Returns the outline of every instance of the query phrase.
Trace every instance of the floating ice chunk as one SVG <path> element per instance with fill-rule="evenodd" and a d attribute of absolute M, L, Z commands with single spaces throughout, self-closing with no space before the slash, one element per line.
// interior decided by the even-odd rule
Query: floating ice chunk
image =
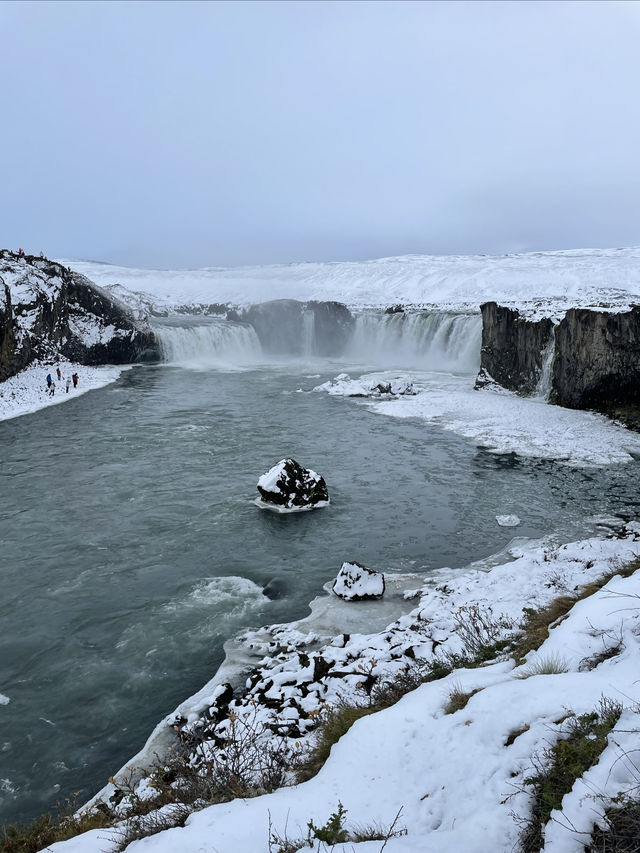
<path fill-rule="evenodd" d="M 504 527 L 514 527 L 520 525 L 520 518 L 516 515 L 497 515 L 496 520 L 499 526 Z"/>
<path fill-rule="evenodd" d="M 383 573 L 372 570 L 356 562 L 344 562 L 332 587 L 333 593 L 344 600 L 353 601 L 383 597 L 385 589 L 385 582 Z"/>
<path fill-rule="evenodd" d="M 4 705 L 9 704 L 10 700 L 6 695 L 0 693 L 0 705 Z"/>

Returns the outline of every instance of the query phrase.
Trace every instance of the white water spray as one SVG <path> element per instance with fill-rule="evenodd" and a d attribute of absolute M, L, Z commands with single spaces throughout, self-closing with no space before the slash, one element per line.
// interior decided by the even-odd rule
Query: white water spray
<path fill-rule="evenodd" d="M 194 369 L 206 369 L 212 367 L 223 367 L 246 366 L 264 361 L 261 345 L 253 328 L 247 325 L 211 318 L 180 318 L 180 326 L 177 320 L 154 323 L 154 330 L 159 341 L 164 362 Z"/>
<path fill-rule="evenodd" d="M 392 314 L 363 314 L 357 317 L 349 355 L 354 358 L 387 367 L 396 366 L 417 367 L 428 370 L 469 373 L 475 373 L 479 367 L 482 323 L 480 314 L 420 313 L 409 313 L 400 312 Z"/>

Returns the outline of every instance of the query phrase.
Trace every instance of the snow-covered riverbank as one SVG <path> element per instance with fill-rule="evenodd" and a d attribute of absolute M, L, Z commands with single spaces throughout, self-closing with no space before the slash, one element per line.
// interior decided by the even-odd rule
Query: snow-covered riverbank
<path fill-rule="evenodd" d="M 203 849 L 224 853 L 268 853 L 279 849 L 270 842 L 270 830 L 290 839 L 304 837 L 309 819 L 321 827 L 341 802 L 348 811 L 346 827 L 379 823 L 389 826 L 400 809 L 404 836 L 389 839 L 385 849 L 391 853 L 511 852 L 521 830 L 513 814 L 528 818 L 532 798 L 525 782 L 538 755 L 564 733 L 567 714 L 591 713 L 603 696 L 623 705 L 622 713 L 598 762 L 579 778 L 545 828 L 545 853 L 579 853 L 610 798 L 637 785 L 637 772 L 629 752 L 636 747 L 639 730 L 637 664 L 640 647 L 640 571 L 627 578 L 615 573 L 640 558 L 640 526 L 630 525 L 602 536 L 558 547 L 548 543 L 512 547 L 509 562 L 462 571 L 443 570 L 412 594 L 418 605 L 382 631 L 322 638 L 306 624 L 280 625 L 243 635 L 242 643 L 264 657 L 248 683 L 248 692 L 231 701 L 230 709 L 238 719 L 258 720 L 277 733 L 297 731 L 298 742 L 317 711 L 345 700 L 367 703 L 367 694 L 356 685 L 395 682 L 418 661 L 446 660 L 448 655 L 467 654 L 474 639 L 464 628 L 490 624 L 494 635 L 477 634 L 476 639 L 486 644 L 509 636 L 523 618 L 523 608 L 539 609 L 561 596 L 574 596 L 604 575 L 612 578 L 600 589 L 575 604 L 564 619 L 552 625 L 547 640 L 520 665 L 507 655 L 490 664 L 455 669 L 450 675 L 412 690 L 392 707 L 359 720 L 333 748 L 328 762 L 312 780 L 259 797 L 211 806 L 196 812 L 181 826 L 130 845 L 154 853 L 200 853 Z M 105 853 L 116 848 L 106 828 L 51 847 L 61 853 Z M 210 696 L 200 695 L 202 720 L 212 720 L 223 690 L 212 683 Z M 381 842 L 351 842 L 330 848 L 336 851 L 379 851 Z M 448 706 L 452 694 L 465 696 L 461 708 L 453 713 Z M 223 723 L 208 722 L 210 735 L 224 731 Z M 195 713 L 186 725 L 198 732 Z M 327 849 L 316 840 L 315 851 Z"/>
<path fill-rule="evenodd" d="M 374 411 L 391 417 L 420 419 L 456 433 L 493 453 L 552 460 L 578 467 L 600 466 L 624 463 L 640 456 L 640 435 L 600 414 L 548 405 L 542 397 L 523 397 L 496 386 L 492 389 L 475 390 L 472 377 L 446 374 L 422 374 L 384 371 L 353 378 L 343 373 L 312 390 L 336 396 L 368 398 L 367 403 Z M 381 394 L 378 389 L 388 385 L 392 393 Z M 403 389 L 411 386 L 412 393 L 406 394 Z"/>
<path fill-rule="evenodd" d="M 0 420 L 11 418 L 34 412 L 46 407 L 63 403 L 89 391 L 97 389 L 116 381 L 123 371 L 130 369 L 130 366 L 115 366 L 89 367 L 60 360 L 59 365 L 63 379 L 58 380 L 56 373 L 56 364 L 40 364 L 36 363 L 0 384 Z M 52 396 L 47 387 L 46 378 L 49 373 L 56 385 L 55 392 Z M 75 389 L 71 379 L 73 373 L 78 374 L 78 383 Z M 65 390 L 67 377 L 70 381 L 69 390 Z"/>

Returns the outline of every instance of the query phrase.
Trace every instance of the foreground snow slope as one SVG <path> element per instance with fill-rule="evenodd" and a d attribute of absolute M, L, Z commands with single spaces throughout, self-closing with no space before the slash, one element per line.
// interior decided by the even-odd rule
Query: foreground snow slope
<path fill-rule="evenodd" d="M 548 640 L 519 667 L 511 660 L 471 669 L 458 669 L 445 679 L 422 685 L 391 708 L 359 720 L 333 748 L 325 767 L 311 781 L 259 797 L 211 806 L 191 815 L 184 826 L 129 844 L 128 853 L 270 853 L 279 848 L 269 844 L 269 828 L 292 839 L 304 836 L 309 819 L 322 826 L 340 801 L 348 810 L 347 827 L 391 823 L 399 810 L 408 835 L 388 840 L 386 853 L 512 853 L 520 831 L 513 813 L 527 817 L 532 804 L 524 779 L 531 773 L 533 757 L 564 733 L 562 720 L 569 710 L 578 714 L 591 712 L 604 694 L 626 706 L 598 762 L 576 783 L 546 827 L 545 853 L 579 853 L 604 805 L 597 795 L 612 796 L 637 784 L 637 771 L 626 754 L 636 747 L 640 723 L 637 663 L 640 650 L 640 571 L 627 579 L 616 575 L 601 590 L 575 605 L 566 619 L 551 629 Z M 532 546 L 513 550 L 514 561 L 486 571 L 445 572 L 422 589 L 419 607 L 380 634 L 353 635 L 347 645 L 359 654 L 362 670 L 395 665 L 389 654 L 399 632 L 423 642 L 422 656 L 433 654 L 433 640 L 438 637 L 439 654 L 461 650 L 455 619 L 461 608 L 475 605 L 514 620 L 522 616 L 522 606 L 538 607 L 640 557 L 640 527 L 631 525 L 623 537 L 595 538 L 558 547 Z M 56 853 L 108 853 L 114 849 L 113 830 L 102 829 L 50 847 Z M 331 848 L 337 853 L 378 853 L 382 842 L 349 843 Z M 444 712 L 451 691 L 476 692 L 460 711 Z M 555 659 L 556 674 L 524 676 L 533 663 Z M 618 645 L 607 659 L 587 661 L 593 656 Z"/>
<path fill-rule="evenodd" d="M 114 266 L 97 262 L 66 260 L 62 262 L 104 287 L 118 283 L 131 290 L 147 294 L 153 303 L 167 307 L 191 303 L 230 303 L 242 305 L 280 298 L 337 300 L 352 306 L 381 306 L 397 303 L 435 306 L 456 310 L 476 310 L 483 301 L 494 300 L 502 304 L 538 309 L 551 301 L 559 311 L 570 307 L 610 304 L 622 307 L 640 299 L 640 247 L 617 249 L 589 249 L 494 256 L 443 256 L 413 255 L 359 262 L 307 263 L 231 268 L 208 268 L 197 270 L 145 270 Z"/>

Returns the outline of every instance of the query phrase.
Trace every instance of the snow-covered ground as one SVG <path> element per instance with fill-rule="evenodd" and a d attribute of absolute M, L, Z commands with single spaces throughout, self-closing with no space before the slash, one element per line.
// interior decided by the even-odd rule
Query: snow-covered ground
<path fill-rule="evenodd" d="M 242 305 L 283 298 L 306 300 L 338 300 L 352 307 L 379 307 L 399 303 L 407 305 L 436 307 L 445 310 L 477 310 L 481 303 L 489 300 L 543 314 L 558 313 L 570 307 L 608 305 L 621 309 L 640 300 L 640 247 L 614 249 L 587 249 L 494 256 L 441 256 L 413 255 L 360 262 L 305 263 L 233 268 L 210 268 L 191 270 L 141 270 L 96 262 L 64 259 L 60 262 L 85 275 L 103 287 L 119 284 L 139 295 L 131 297 L 119 289 L 114 293 L 135 308 L 151 304 L 164 309 L 187 304 L 227 303 Z"/>
<path fill-rule="evenodd" d="M 304 837 L 309 819 L 321 827 L 341 802 L 347 810 L 346 828 L 377 823 L 389 826 L 401 809 L 399 824 L 408 834 L 387 841 L 386 853 L 512 853 L 520 828 L 513 815 L 528 817 L 532 798 L 524 780 L 532 773 L 534 759 L 566 731 L 566 715 L 590 713 L 604 696 L 625 706 L 599 760 L 574 785 L 545 828 L 545 853 L 581 853 L 594 823 L 603 813 L 607 798 L 638 785 L 638 770 L 633 758 L 640 727 L 637 659 L 640 652 L 640 572 L 626 579 L 616 574 L 601 590 L 574 605 L 567 618 L 551 628 L 548 639 L 519 666 L 511 659 L 471 669 L 457 669 L 445 678 L 419 686 L 392 707 L 359 720 L 335 746 L 322 770 L 312 780 L 259 797 L 207 807 L 191 815 L 185 825 L 132 843 L 126 850 L 153 853 L 269 853 L 280 848 L 270 843 L 269 830 L 291 840 Z M 362 680 L 370 672 L 393 678 L 404 663 L 397 653 L 411 643 L 415 655 L 427 659 L 462 650 L 459 616 L 475 608 L 507 627 L 521 619 L 523 606 L 540 607 L 640 557 L 640 526 L 630 524 L 624 533 L 557 546 L 547 543 L 511 548 L 511 562 L 459 572 L 442 570 L 419 591 L 416 609 L 378 633 L 338 636 L 319 651 L 335 668 L 326 677 L 325 701 L 335 701 L 345 668 Z M 300 624 L 271 628 L 271 636 L 285 652 L 264 660 L 264 674 L 273 685 L 269 698 L 283 701 L 305 677 L 299 651 L 305 646 Z M 54 853 L 107 853 L 114 849 L 113 832 L 104 828 L 50 847 Z M 314 851 L 380 852 L 381 842 L 350 842 L 330 848 L 316 841 Z M 452 692 L 471 694 L 465 706 L 451 714 L 445 709 Z M 537 675 L 535 666 L 551 662 L 553 673 Z"/>
<path fill-rule="evenodd" d="M 60 360 L 59 364 L 63 378 L 59 381 L 56 374 L 56 364 L 45 365 L 36 363 L 0 384 L 0 420 L 17 417 L 53 405 L 63 403 L 89 391 L 102 387 L 115 381 L 128 366 L 115 366 L 89 367 Z M 51 374 L 56 386 L 54 395 L 50 396 L 46 381 L 47 374 Z M 74 372 L 78 374 L 78 386 L 74 389 L 72 381 L 67 393 L 66 381 Z"/>
<path fill-rule="evenodd" d="M 520 456 L 554 460 L 574 466 L 594 466 L 629 462 L 634 457 L 640 456 L 640 434 L 631 431 L 599 414 L 550 406 L 542 398 L 522 397 L 503 389 L 475 391 L 472 378 L 445 374 L 400 374 L 392 372 L 379 372 L 352 379 L 345 373 L 313 389 L 336 396 L 371 397 L 367 404 L 376 412 L 394 417 L 423 419 L 470 439 L 491 452 L 503 454 L 514 453 Z M 378 388 L 389 385 L 399 397 L 380 394 Z M 406 395 L 405 390 L 410 387 L 414 393 Z"/>

